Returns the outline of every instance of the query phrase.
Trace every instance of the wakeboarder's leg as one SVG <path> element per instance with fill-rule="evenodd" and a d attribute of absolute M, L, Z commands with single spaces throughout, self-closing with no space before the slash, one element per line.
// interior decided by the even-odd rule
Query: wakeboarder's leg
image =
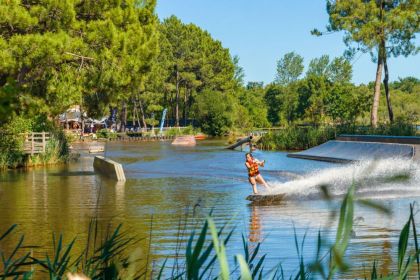
<path fill-rule="evenodd" d="M 249 181 L 252 186 L 253 190 L 254 195 L 255 194 L 258 194 L 256 178 L 254 177 L 249 177 Z"/>
<path fill-rule="evenodd" d="M 256 177 L 256 181 L 262 185 L 268 190 L 270 190 L 270 188 L 266 182 L 260 174 Z"/>

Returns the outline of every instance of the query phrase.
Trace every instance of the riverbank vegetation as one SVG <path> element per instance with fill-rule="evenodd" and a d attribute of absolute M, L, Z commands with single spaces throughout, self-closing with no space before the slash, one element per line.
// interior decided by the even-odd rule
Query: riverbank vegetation
<path fill-rule="evenodd" d="M 1 140 L 0 143 L 0 170 L 4 169 L 22 167 L 28 167 L 32 166 L 53 164 L 66 162 L 69 158 L 69 148 L 67 138 L 62 129 L 58 128 L 51 122 L 43 118 L 28 119 L 21 117 L 16 117 L 1 128 L 0 133 Z M 45 131 L 49 132 L 49 138 L 46 144 L 44 153 L 30 155 L 32 154 L 25 152 L 25 140 L 30 132 L 45 132 Z"/>
<path fill-rule="evenodd" d="M 290 150 L 304 150 L 321 144 L 334 139 L 339 135 L 344 134 L 367 135 L 403 136 L 415 136 L 420 134 L 416 126 L 402 121 L 398 121 L 391 124 L 380 124 L 375 128 L 370 126 L 348 125 L 343 125 L 299 126 L 288 126 L 284 128 L 276 130 L 272 130 L 262 136 L 256 145 L 259 148 L 265 150 L 281 150 L 285 151 Z"/>
<path fill-rule="evenodd" d="M 154 259 L 150 250 L 146 252 L 134 248 L 139 246 L 140 239 L 135 237 L 129 232 L 123 231 L 121 225 L 111 231 L 108 225 L 106 234 L 100 234 L 98 221 L 94 220 L 90 223 L 88 232 L 81 251 L 76 253 L 75 246 L 80 240 L 73 239 L 66 244 L 62 235 L 52 237 L 52 252 L 40 257 L 34 257 L 31 251 L 40 247 L 25 244 L 23 235 L 16 239 L 16 225 L 11 226 L 6 232 L 0 234 L 0 244 L 14 240 L 18 240 L 14 246 L 0 246 L 0 252 L 2 256 L 0 278 L 29 279 L 40 277 L 47 279 L 213 279 L 333 279 L 346 274 L 346 278 L 383 279 L 407 279 L 412 276 L 420 277 L 419 251 L 415 218 L 414 205 L 410 205 L 409 218 L 401 230 L 399 237 L 397 255 L 394 255 L 393 268 L 387 268 L 386 274 L 379 270 L 381 259 L 373 259 L 358 271 L 363 271 L 364 275 L 352 276 L 352 264 L 345 255 L 353 235 L 355 211 L 355 205 L 359 204 L 364 207 L 369 207 L 383 214 L 391 215 L 390 211 L 384 206 L 371 201 L 355 199 L 355 185 L 353 185 L 345 196 L 339 208 L 332 209 L 333 217 L 338 217 L 335 240 L 326 240 L 319 230 L 316 242 L 316 253 L 314 259 L 308 260 L 305 251 L 305 236 L 297 236 L 295 232 L 296 266 L 293 272 L 285 273 L 280 262 L 268 268 L 266 260 L 269 256 L 260 252 L 265 243 L 249 243 L 246 237 L 242 235 L 243 249 L 236 248 L 236 255 L 232 256 L 225 251 L 236 229 L 228 224 L 220 226 L 218 230 L 215 222 L 211 217 L 190 221 L 196 225 L 187 238 L 182 237 L 185 229 L 180 222 L 177 245 L 172 258 Z"/>

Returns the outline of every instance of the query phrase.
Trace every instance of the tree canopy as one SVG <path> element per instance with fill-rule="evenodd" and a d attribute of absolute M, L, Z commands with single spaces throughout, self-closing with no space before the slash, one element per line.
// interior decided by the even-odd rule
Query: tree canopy
<path fill-rule="evenodd" d="M 167 108 L 166 123 L 171 126 L 197 125 L 203 132 L 214 135 L 226 134 L 233 130 L 302 124 L 366 124 L 369 106 L 376 106 L 382 119 L 390 103 L 380 102 L 379 98 L 369 99 L 369 91 L 380 92 L 389 89 L 394 92 L 394 110 L 396 118 L 418 122 L 420 83 L 416 77 L 407 77 L 388 84 L 386 58 L 390 55 L 407 55 L 416 53 L 413 37 L 418 30 L 418 15 L 414 11 L 419 0 L 395 1 L 366 1 L 362 0 L 328 1 L 330 20 L 327 30 L 332 31 L 344 30 L 348 54 L 357 51 L 371 52 L 373 58 L 386 70 L 384 89 L 379 84 L 357 85 L 352 84 L 352 66 L 347 56 L 332 58 L 326 55 L 310 60 L 306 72 L 303 63 L 305 58 L 294 52 L 288 52 L 277 61 L 275 79 L 267 85 L 259 81 L 245 81 L 245 73 L 238 56 L 232 56 L 229 49 L 207 31 L 192 23 L 186 24 L 174 15 L 159 22 L 155 12 L 155 1 L 125 0 L 53 0 L 45 1 L 7 0 L 0 3 L 0 125 L 7 123 L 10 119 L 33 118 L 53 119 L 73 105 L 78 105 L 91 117 L 114 116 L 110 119 L 122 132 L 130 125 L 144 129 L 156 126 L 161 118 L 163 110 Z"/>
<path fill-rule="evenodd" d="M 327 32 L 344 31 L 344 41 L 348 47 L 346 54 L 351 57 L 358 51 L 370 53 L 373 60 L 377 62 L 377 66 L 373 100 L 371 112 L 371 122 L 373 126 L 377 126 L 378 120 L 378 110 L 381 87 L 382 69 L 385 71 L 384 84 L 390 121 L 393 122 L 393 113 L 390 98 L 388 82 L 389 82 L 389 70 L 387 60 L 389 56 L 397 56 L 401 55 L 406 56 L 417 53 L 419 49 L 414 45 L 415 34 L 420 31 L 419 8 L 420 4 L 420 0 L 349 0 L 343 1 L 327 0 L 327 11 L 329 15 L 329 23 L 327 26 Z M 322 35 L 323 33 L 316 29 L 311 32 L 316 35 Z"/>

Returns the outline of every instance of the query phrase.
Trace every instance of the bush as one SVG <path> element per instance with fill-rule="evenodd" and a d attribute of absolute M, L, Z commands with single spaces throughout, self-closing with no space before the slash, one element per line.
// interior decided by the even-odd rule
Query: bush
<path fill-rule="evenodd" d="M 49 121 L 46 118 L 40 117 L 33 119 L 28 119 L 20 116 L 14 118 L 1 129 L 0 136 L 2 140 L 0 143 L 0 169 L 15 168 L 27 165 L 48 164 L 52 163 L 63 162 L 67 160 L 69 155 L 69 150 L 67 138 L 61 128 L 57 128 Z M 25 133 L 33 131 L 41 131 L 49 131 L 51 136 L 51 137 L 46 147 L 46 153 L 28 157 L 24 152 Z"/>
<path fill-rule="evenodd" d="M 143 135 L 143 133 L 141 132 L 128 132 L 125 134 L 129 137 L 142 137 Z"/>
<path fill-rule="evenodd" d="M 200 132 L 199 130 L 190 125 L 191 126 L 189 126 L 182 128 L 173 127 L 165 131 L 164 132 L 165 136 L 171 136 L 190 135 L 194 135 Z"/>
<path fill-rule="evenodd" d="M 25 137 L 24 133 L 31 131 L 33 123 L 33 121 L 26 119 L 22 117 L 16 117 L 6 124 L 2 129 L 0 137 L 1 138 L 0 145 L 0 169 L 15 168 L 24 165 L 25 158 L 25 154 L 23 152 L 23 146 Z"/>
<path fill-rule="evenodd" d="M 396 122 L 393 124 L 382 124 L 375 128 L 364 126 L 347 125 L 337 126 L 313 127 L 301 127 L 295 126 L 287 127 L 276 132 L 271 132 L 263 135 L 258 144 L 261 149 L 270 150 L 304 150 L 321 144 L 336 138 L 336 135 L 345 134 L 368 135 L 408 136 L 416 136 L 416 127 L 412 124 L 401 122 Z"/>
<path fill-rule="evenodd" d="M 98 138 L 109 139 L 116 139 L 117 137 L 117 133 L 113 132 L 109 131 L 111 130 L 106 129 L 103 129 L 99 130 L 96 134 Z"/>
<path fill-rule="evenodd" d="M 377 128 L 374 128 L 370 126 L 365 126 L 345 125 L 337 127 L 337 134 L 346 134 L 369 135 L 377 135 L 400 136 L 416 136 L 416 126 L 410 123 L 408 123 L 400 119 L 391 124 L 384 123 L 379 124 Z"/>
<path fill-rule="evenodd" d="M 302 150 L 307 149 L 314 146 L 319 145 L 327 141 L 335 138 L 335 132 L 334 128 L 330 127 L 294 127 L 288 127 L 277 132 L 271 132 L 264 135 L 259 141 L 258 145 L 261 149 L 272 150 Z"/>

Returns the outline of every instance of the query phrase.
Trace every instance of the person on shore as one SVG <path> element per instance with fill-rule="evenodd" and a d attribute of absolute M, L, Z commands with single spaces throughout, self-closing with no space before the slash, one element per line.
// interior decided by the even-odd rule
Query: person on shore
<path fill-rule="evenodd" d="M 258 194 L 257 186 L 257 182 L 258 183 L 262 185 L 268 190 L 269 190 L 268 184 L 265 181 L 259 171 L 259 166 L 264 167 L 265 161 L 261 162 L 254 158 L 251 153 L 246 153 L 246 160 L 245 164 L 248 170 L 248 177 L 249 181 L 252 186 L 254 194 Z"/>

